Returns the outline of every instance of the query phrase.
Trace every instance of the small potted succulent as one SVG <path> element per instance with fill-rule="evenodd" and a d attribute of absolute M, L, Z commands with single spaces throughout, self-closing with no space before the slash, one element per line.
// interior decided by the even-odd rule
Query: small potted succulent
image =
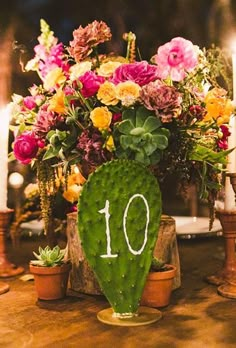
<path fill-rule="evenodd" d="M 171 293 L 172 291 L 173 281 L 176 274 L 176 267 L 173 265 L 167 264 L 158 258 L 154 257 L 151 264 L 150 271 L 147 277 L 143 292 L 141 299 L 141 304 L 146 306 L 155 307 L 164 307 L 170 304 L 170 300 Z"/>
<path fill-rule="evenodd" d="M 39 253 L 33 252 L 33 253 L 37 260 L 31 260 L 29 266 L 30 272 L 34 275 L 36 291 L 39 299 L 48 300 L 60 299 L 66 296 L 66 292 L 67 288 L 69 273 L 71 268 L 71 263 L 65 259 L 65 250 L 61 249 L 58 245 L 51 249 L 48 245 L 44 249 L 39 246 Z"/>

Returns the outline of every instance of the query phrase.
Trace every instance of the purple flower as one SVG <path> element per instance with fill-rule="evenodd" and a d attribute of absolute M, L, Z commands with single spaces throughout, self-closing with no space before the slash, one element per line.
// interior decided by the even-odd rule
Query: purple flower
<path fill-rule="evenodd" d="M 92 71 L 87 71 L 84 75 L 79 78 L 79 80 L 82 84 L 82 88 L 81 91 L 82 95 L 86 98 L 90 97 L 96 94 L 101 84 L 104 83 L 105 79 L 106 78 L 97 75 Z"/>
<path fill-rule="evenodd" d="M 81 154 L 83 158 L 88 164 L 90 166 L 97 166 L 111 159 L 111 153 L 108 151 L 103 147 L 104 143 L 104 141 L 100 133 L 94 130 L 91 132 L 92 131 L 87 129 L 83 131 L 78 140 L 77 148 L 78 150 Z"/>
<path fill-rule="evenodd" d="M 29 164 L 33 158 L 35 158 L 36 155 L 38 151 L 38 140 L 33 132 L 25 132 L 16 138 L 14 142 L 14 146 L 13 151 L 16 159 L 23 164 Z"/>
<path fill-rule="evenodd" d="M 144 61 L 140 61 L 142 62 L 138 62 L 127 64 L 123 64 L 117 68 L 114 72 L 112 79 L 113 84 L 119 84 L 117 83 L 128 81 L 132 81 L 136 83 L 140 86 L 143 86 L 157 79 L 157 67 L 153 65 L 148 64 L 148 62 Z"/>

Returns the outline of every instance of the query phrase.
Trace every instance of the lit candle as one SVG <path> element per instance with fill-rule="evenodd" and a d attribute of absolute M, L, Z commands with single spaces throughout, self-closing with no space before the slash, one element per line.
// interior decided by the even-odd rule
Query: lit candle
<path fill-rule="evenodd" d="M 233 190 L 232 186 L 230 182 L 230 178 L 226 176 L 225 185 L 225 195 L 224 208 L 227 212 L 228 211 L 236 210 L 235 199 L 235 194 Z M 231 134 L 228 139 L 228 148 L 230 149 L 236 147 L 236 116 L 232 115 L 230 119 L 229 125 L 229 129 L 231 133 Z M 235 107 L 236 105 L 236 56 L 235 49 L 232 55 L 232 60 L 233 82 L 233 103 Z M 234 149 L 228 156 L 227 172 L 232 173 L 236 173 L 236 152 Z"/>
<path fill-rule="evenodd" d="M 5 211 L 8 209 L 7 206 L 7 194 L 8 172 L 8 149 L 9 127 L 9 107 L 0 110 L 0 167 L 0 211 Z"/>

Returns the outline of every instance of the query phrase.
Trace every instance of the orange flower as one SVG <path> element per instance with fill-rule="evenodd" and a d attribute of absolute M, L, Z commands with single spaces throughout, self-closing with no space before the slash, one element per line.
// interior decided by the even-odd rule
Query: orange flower
<path fill-rule="evenodd" d="M 62 90 L 60 89 L 59 88 L 54 96 L 53 94 L 53 96 L 49 102 L 49 106 L 48 110 L 56 112 L 60 114 L 61 114 L 65 113 L 66 109 L 65 102 L 65 96 Z"/>
<path fill-rule="evenodd" d="M 224 89 L 220 88 L 214 88 L 208 92 L 205 98 L 206 108 L 207 112 L 203 120 L 204 121 L 208 121 L 215 120 L 219 126 L 220 125 L 229 122 L 230 115 L 232 114 L 233 110 L 233 106 L 231 100 L 225 97 L 227 93 Z"/>
<path fill-rule="evenodd" d="M 81 191 L 82 190 L 82 186 L 74 184 L 70 186 L 69 186 L 67 190 L 65 192 L 64 190 L 63 196 L 66 200 L 72 203 L 77 202 Z"/>
<path fill-rule="evenodd" d="M 109 128 L 112 118 L 112 114 L 107 107 L 97 107 L 90 113 L 90 117 L 94 126 L 100 130 L 105 130 Z"/>

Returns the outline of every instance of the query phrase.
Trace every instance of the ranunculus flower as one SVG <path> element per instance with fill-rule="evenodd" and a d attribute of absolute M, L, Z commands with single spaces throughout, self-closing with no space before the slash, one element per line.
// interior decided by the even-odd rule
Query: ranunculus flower
<path fill-rule="evenodd" d="M 158 77 L 161 79 L 171 78 L 174 81 L 181 81 L 186 77 L 186 73 L 192 71 L 196 66 L 198 62 L 198 56 L 199 48 L 193 45 L 192 42 L 181 37 L 176 37 L 169 42 L 159 47 L 157 53 L 153 58 L 157 65 L 158 71 Z"/>
<path fill-rule="evenodd" d="M 96 75 L 93 71 L 89 71 L 79 78 L 79 80 L 82 84 L 82 88 L 81 91 L 82 95 L 86 98 L 90 97 L 97 93 L 98 90 L 100 86 L 105 80 L 103 77 Z"/>
<path fill-rule="evenodd" d="M 97 95 L 97 97 L 103 104 L 108 105 L 116 105 L 119 101 L 116 96 L 116 86 L 112 83 L 108 81 L 105 81 L 104 83 L 100 85 Z"/>
<path fill-rule="evenodd" d="M 33 158 L 35 158 L 38 151 L 38 141 L 34 133 L 30 132 L 24 132 L 19 136 L 15 138 L 13 150 L 16 159 L 23 164 L 29 164 Z"/>
<path fill-rule="evenodd" d="M 112 114 L 107 107 L 98 107 L 91 111 L 90 116 L 91 121 L 92 119 L 93 125 L 93 126 L 99 129 L 100 130 L 105 130 L 109 128 L 112 118 Z"/>
<path fill-rule="evenodd" d="M 123 64 L 116 69 L 111 80 L 113 83 L 118 84 L 118 83 L 128 81 L 132 81 L 136 83 L 140 86 L 141 86 L 145 85 L 154 80 L 157 79 L 157 67 L 153 65 L 151 65 L 147 62 L 146 61 L 143 61 L 139 62 L 131 63 L 127 64 Z"/>

